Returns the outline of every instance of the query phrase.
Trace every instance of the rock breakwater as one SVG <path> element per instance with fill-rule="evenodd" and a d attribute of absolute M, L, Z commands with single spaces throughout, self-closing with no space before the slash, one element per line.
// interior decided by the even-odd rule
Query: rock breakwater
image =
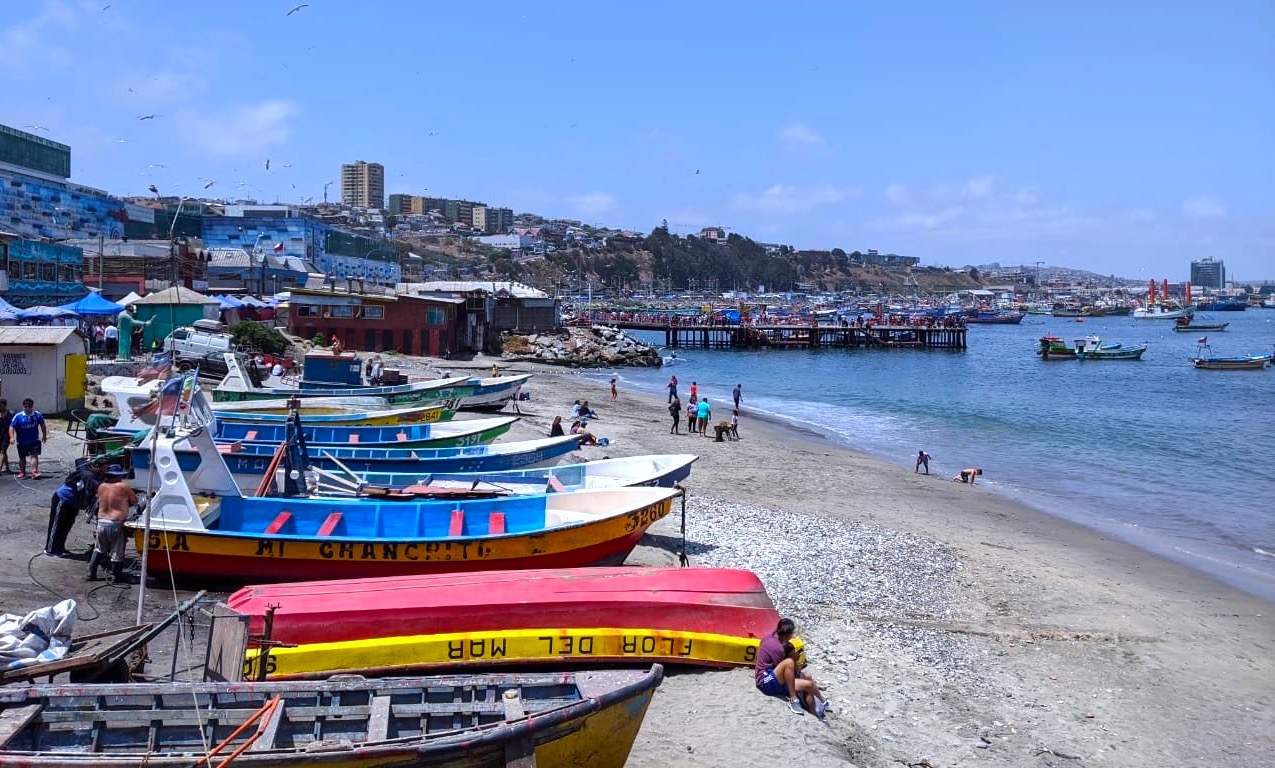
<path fill-rule="evenodd" d="M 557 332 L 506 336 L 502 346 L 502 358 L 529 361 L 572 367 L 645 367 L 660 366 L 662 362 L 656 348 L 633 339 L 618 329 L 596 325 L 589 328 L 567 328 Z"/>

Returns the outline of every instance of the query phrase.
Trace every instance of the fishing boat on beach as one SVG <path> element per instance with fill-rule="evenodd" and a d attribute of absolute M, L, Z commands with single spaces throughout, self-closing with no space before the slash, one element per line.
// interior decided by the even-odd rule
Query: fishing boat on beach
<path fill-rule="evenodd" d="M 370 472 L 337 472 L 311 467 L 317 479 L 315 493 L 322 495 L 382 495 L 400 498 L 431 495 L 439 490 L 459 488 L 493 488 L 508 494 L 527 494 L 621 487 L 646 486 L 670 487 L 690 476 L 691 466 L 699 457 L 691 453 L 626 457 L 530 469 L 521 469 L 498 472 L 408 472 L 392 473 Z"/>
<path fill-rule="evenodd" d="M 233 594 L 226 604 L 249 619 L 249 636 L 269 638 L 269 675 L 280 677 L 326 675 L 345 670 L 375 670 L 381 673 L 488 665 L 646 663 L 657 661 L 691 665 L 728 666 L 752 664 L 759 639 L 773 630 L 779 616 L 762 583 L 753 572 L 738 569 L 621 567 L 611 568 L 527 570 L 248 586 Z M 250 652 L 249 673 L 263 654 Z"/>
<path fill-rule="evenodd" d="M 355 676 L 312 682 L 144 683 L 118 685 L 54 685 L 0 688 L 0 764 L 25 768 L 189 768 L 202 765 L 242 768 L 366 768 L 445 766 L 563 765 L 620 768 L 626 761 L 663 671 L 659 664 L 644 670 L 596 670 L 547 674 L 497 673 L 370 680 Z"/>
<path fill-rule="evenodd" d="M 383 426 L 313 425 L 304 422 L 301 432 L 307 444 L 317 449 L 326 446 L 362 446 L 372 448 L 444 448 L 488 444 L 508 431 L 517 420 L 516 415 L 492 418 L 432 423 Z M 214 437 L 219 443 L 264 444 L 276 446 L 287 439 L 288 424 L 224 421 L 218 418 L 211 427 Z"/>
<path fill-rule="evenodd" d="M 1124 346 L 1120 344 L 1105 344 L 1097 337 L 1092 335 L 1075 341 L 1075 355 L 1078 360 L 1140 360 L 1147 348 L 1147 344 L 1131 346 Z"/>
<path fill-rule="evenodd" d="M 624 560 L 650 525 L 668 514 L 680 489 L 642 487 L 455 501 L 397 501 L 295 497 L 243 496 L 207 429 L 180 427 L 153 436 L 152 460 L 159 472 L 147 473 L 146 486 L 159 485 L 141 520 L 130 524 L 139 551 L 148 550 L 150 572 L 231 582 L 388 576 L 510 568 L 571 567 L 618 564 Z M 279 462 L 294 446 L 286 444 L 263 473 L 274 478 L 276 466 L 283 469 L 284 485 L 299 483 L 300 469 Z M 191 447 L 197 454 L 197 464 L 190 473 L 179 471 L 178 445 Z M 199 412 L 202 394 L 195 391 L 189 411 Z"/>
<path fill-rule="evenodd" d="M 498 411 L 504 408 L 508 403 L 517 399 L 522 388 L 533 374 L 519 374 L 513 375 L 482 378 L 471 378 L 468 383 L 473 387 L 472 393 L 462 399 L 460 406 L 463 410 L 486 411 Z"/>
<path fill-rule="evenodd" d="M 1207 339 L 1201 339 L 1195 357 L 1190 360 L 1194 368 L 1206 370 L 1261 370 L 1272 364 L 1272 359 L 1275 355 L 1269 353 L 1227 357 L 1213 355 L 1211 346 L 1207 343 Z"/>
<path fill-rule="evenodd" d="M 351 447 L 323 447 L 309 451 L 307 461 L 310 466 L 342 474 L 352 471 L 358 474 L 379 473 L 424 476 L 434 473 L 481 473 L 541 467 L 554 463 L 578 448 L 580 436 L 566 435 L 558 437 L 454 448 L 413 449 Z M 271 463 L 277 447 L 267 444 L 243 443 L 217 446 L 223 461 L 229 468 L 238 487 L 246 491 L 255 489 Z M 149 443 L 144 441 L 125 450 L 134 474 L 134 488 L 146 488 L 151 463 Z M 200 468 L 201 458 L 195 449 L 179 441 L 176 452 L 179 469 L 189 474 Z"/>
<path fill-rule="evenodd" d="M 446 404 L 454 410 L 462 399 L 470 395 L 473 389 L 468 377 L 456 377 L 383 386 L 362 386 L 345 388 L 327 387 L 257 387 L 236 357 L 228 354 L 225 359 L 229 371 L 213 391 L 213 399 L 217 402 L 232 402 L 287 399 L 293 397 L 382 397 L 391 405 L 433 405 Z"/>

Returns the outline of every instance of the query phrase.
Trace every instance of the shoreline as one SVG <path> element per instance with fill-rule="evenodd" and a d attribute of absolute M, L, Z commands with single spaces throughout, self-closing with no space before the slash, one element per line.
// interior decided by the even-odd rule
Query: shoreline
<path fill-rule="evenodd" d="M 674 672 L 657 694 L 630 763 L 637 766 L 739 764 L 739 754 L 759 765 L 799 754 L 812 765 L 888 765 L 894 760 L 952 765 L 973 761 L 1009 766 L 1035 762 L 1039 750 L 1084 756 L 1086 765 L 1178 765 L 1225 754 L 1225 762 L 1260 762 L 1275 730 L 1275 716 L 1266 714 L 1275 684 L 1269 637 L 1275 637 L 1271 604 L 1195 569 L 991 490 L 952 483 L 947 475 L 918 475 L 878 457 L 851 449 L 829 437 L 742 409 L 739 443 L 669 434 L 666 398 L 646 391 L 621 389 L 619 402 L 608 403 L 607 383 L 579 370 L 515 362 L 505 372 L 534 372 L 516 440 L 543 434 L 554 414 L 566 414 L 574 398 L 589 399 L 602 418 L 590 422 L 592 432 L 613 439 L 610 447 L 579 449 L 584 458 L 689 451 L 701 455 L 688 481 L 688 531 L 692 565 L 733 565 L 758 571 L 780 610 L 792 614 L 809 645 L 813 669 L 839 707 L 826 728 L 812 718 L 794 718 L 753 690 L 750 671 Z M 629 560 L 629 564 L 672 565 L 677 523 L 665 519 Z M 748 534 L 728 529 L 746 519 L 753 530 L 779 520 L 781 563 L 775 566 L 773 540 L 750 545 Z M 808 581 L 835 573 L 833 594 L 817 600 L 790 576 L 796 570 Z M 854 557 L 821 551 L 819 544 L 847 530 L 857 539 Z M 717 702 L 728 702 L 734 724 L 722 724 Z M 789 556 L 802 566 L 783 567 Z"/>
<path fill-rule="evenodd" d="M 1245 564 L 1238 558 L 1218 558 L 1219 553 L 1234 553 L 1240 556 L 1272 557 L 1255 547 L 1234 546 L 1229 549 L 1217 543 L 1203 543 L 1143 529 L 1136 524 L 1099 514 L 1093 511 L 1069 512 L 1061 508 L 1062 501 L 1033 496 L 1021 487 L 1002 480 L 990 479 L 979 484 L 997 497 L 1062 523 L 1077 527 L 1098 538 L 1113 537 L 1136 550 L 1140 556 L 1147 555 L 1176 564 L 1229 588 L 1275 606 L 1275 582 L 1270 574 Z M 755 410 L 745 404 L 741 410 L 741 418 L 765 424 L 822 445 L 833 445 L 863 460 L 870 460 L 898 470 L 906 470 L 907 464 L 894 455 L 850 445 L 845 436 L 824 425 L 787 416 L 772 410 Z M 608 369 L 576 369 L 581 377 L 593 381 L 594 377 L 609 376 Z M 648 389 L 634 391 L 660 399 L 664 394 Z M 555 366 L 543 366 L 552 372 Z M 724 402 L 720 395 L 714 402 Z"/>

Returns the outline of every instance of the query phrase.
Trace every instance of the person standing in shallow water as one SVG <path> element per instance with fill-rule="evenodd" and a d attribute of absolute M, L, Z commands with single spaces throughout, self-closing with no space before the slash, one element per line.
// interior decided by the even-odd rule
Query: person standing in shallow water
<path fill-rule="evenodd" d="M 676 399 L 678 399 L 678 381 L 675 374 L 671 376 L 667 386 L 668 388 L 668 402 L 672 402 Z"/>
<path fill-rule="evenodd" d="M 916 472 L 920 472 L 921 469 L 924 468 L 925 474 L 929 475 L 929 465 L 930 455 L 923 450 L 918 452 L 916 460 Z"/>
<path fill-rule="evenodd" d="M 732 392 L 734 403 L 734 408 L 736 411 L 739 409 L 742 398 L 742 383 L 737 383 Z"/>

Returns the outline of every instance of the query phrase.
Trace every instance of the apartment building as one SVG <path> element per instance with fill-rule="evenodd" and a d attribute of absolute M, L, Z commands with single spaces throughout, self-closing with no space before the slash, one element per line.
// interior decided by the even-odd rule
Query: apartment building
<path fill-rule="evenodd" d="M 354 163 L 341 165 L 341 178 L 342 204 L 350 206 L 364 208 L 381 209 L 385 208 L 385 178 L 384 165 L 377 163 L 370 163 L 360 160 Z"/>

